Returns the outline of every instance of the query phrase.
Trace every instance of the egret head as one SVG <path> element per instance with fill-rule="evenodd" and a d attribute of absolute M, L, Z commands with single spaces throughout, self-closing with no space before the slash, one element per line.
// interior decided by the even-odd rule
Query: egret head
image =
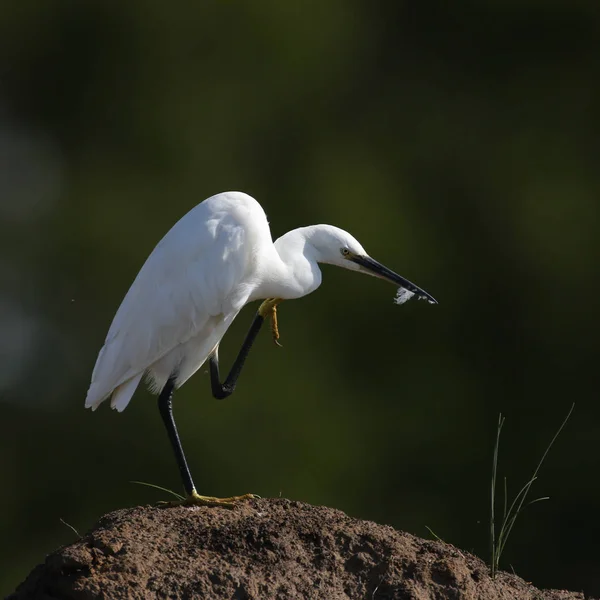
<path fill-rule="evenodd" d="M 311 230 L 308 237 L 310 244 L 316 252 L 316 260 L 320 263 L 330 264 L 351 270 L 360 271 L 361 266 L 349 259 L 353 256 L 366 256 L 367 254 L 361 244 L 349 233 L 337 227 L 329 225 L 318 225 L 306 229 Z"/>
<path fill-rule="evenodd" d="M 328 225 L 314 226 L 309 239 L 316 252 L 318 262 L 334 265 L 373 276 L 389 282 L 408 292 L 408 296 L 400 293 L 396 298 L 399 303 L 403 302 L 414 295 L 421 299 L 426 299 L 429 303 L 437 304 L 436 300 L 422 289 L 369 256 L 360 243 L 349 233 L 339 228 Z"/>

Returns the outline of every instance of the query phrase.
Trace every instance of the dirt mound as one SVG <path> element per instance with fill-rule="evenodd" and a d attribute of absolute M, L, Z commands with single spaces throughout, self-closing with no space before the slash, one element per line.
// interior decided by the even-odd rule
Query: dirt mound
<path fill-rule="evenodd" d="M 354 519 L 337 510 L 280 499 L 260 499 L 241 504 L 232 509 L 197 507 L 160 508 L 141 507 L 113 512 L 103 517 L 86 536 L 48 556 L 44 564 L 38 566 L 9 598 L 13 600 L 38 599 L 105 599 L 194 598 L 248 600 L 290 599 L 441 600 L 501 599 L 506 600 L 584 600 L 583 594 L 557 591 L 540 591 L 514 575 L 502 573 L 493 581 L 482 561 L 447 544 L 423 540 L 389 527 Z"/>

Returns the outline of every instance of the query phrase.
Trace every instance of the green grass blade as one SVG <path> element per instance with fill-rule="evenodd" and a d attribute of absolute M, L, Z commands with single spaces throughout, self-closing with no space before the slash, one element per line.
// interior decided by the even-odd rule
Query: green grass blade
<path fill-rule="evenodd" d="M 569 419 L 573 411 L 575 405 L 573 403 L 567 415 L 554 435 L 538 463 L 530 480 L 523 487 L 513 502 L 508 512 L 508 520 L 503 524 L 499 538 L 503 537 L 503 542 L 499 548 L 499 554 L 501 554 L 514 525 L 517 517 L 522 511 L 523 505 L 532 486 L 550 450 Z M 508 523 L 506 531 L 503 531 Z M 514 509 L 514 515 L 511 514 Z"/>
<path fill-rule="evenodd" d="M 498 460 L 500 439 L 502 427 L 504 423 L 504 419 L 500 412 L 498 422 L 496 440 L 493 456 L 491 488 L 491 501 L 490 524 L 491 565 L 492 575 L 494 578 L 498 562 L 496 554 L 497 546 L 495 536 L 495 503 L 496 493 L 497 471 Z"/>
<path fill-rule="evenodd" d="M 81 539 L 82 536 L 79 533 L 76 528 L 61 518 L 59 518 L 59 521 L 73 531 L 77 537 Z"/>
<path fill-rule="evenodd" d="M 520 507 L 523 499 L 527 494 L 531 486 L 538 477 L 532 477 L 521 489 L 515 497 L 508 510 L 505 517 L 504 522 L 511 520 L 514 512 L 518 512 L 519 508 L 516 506 Z"/>
<path fill-rule="evenodd" d="M 545 501 L 550 499 L 549 495 L 545 497 L 540 497 L 529 502 L 524 508 L 526 508 L 526 507 L 541 501 Z"/>
<path fill-rule="evenodd" d="M 130 483 L 136 484 L 156 489 L 172 495 L 179 500 L 184 500 L 185 498 L 179 494 L 169 489 L 153 484 L 145 482 L 137 481 L 130 481 Z"/>
<path fill-rule="evenodd" d="M 501 431 L 504 420 L 500 413 L 493 459 L 491 493 L 491 511 L 490 526 L 491 548 L 491 574 L 494 578 L 499 568 L 500 559 L 517 518 L 527 506 L 550 498 L 548 497 L 541 497 L 526 503 L 527 497 L 533 484 L 537 480 L 539 472 L 549 452 L 568 421 L 574 409 L 575 404 L 573 403 L 568 413 L 546 448 L 531 477 L 517 494 L 507 510 L 508 496 L 506 477 L 504 484 L 504 512 L 499 534 L 496 539 L 495 530 L 495 501 L 499 444 Z"/>
<path fill-rule="evenodd" d="M 436 540 L 442 542 L 444 542 L 444 540 L 437 535 L 430 527 L 426 526 L 425 527 L 428 531 L 434 538 Z"/>
<path fill-rule="evenodd" d="M 549 500 L 551 498 L 548 496 L 546 497 L 540 497 L 529 502 L 517 511 L 511 518 L 505 532 L 504 529 L 504 524 L 503 526 L 503 530 L 499 536 L 498 541 L 498 557 L 502 554 L 506 542 L 515 523 L 517 518 L 524 510 L 526 508 L 531 505 L 541 501 Z"/>
<path fill-rule="evenodd" d="M 503 521 L 506 520 L 508 501 L 508 494 L 507 479 L 508 478 L 504 477 L 504 493 L 503 514 Z"/>

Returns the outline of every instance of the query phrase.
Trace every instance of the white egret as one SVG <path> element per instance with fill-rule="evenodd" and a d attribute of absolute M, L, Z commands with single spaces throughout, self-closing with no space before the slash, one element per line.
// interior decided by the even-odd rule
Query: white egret
<path fill-rule="evenodd" d="M 127 293 L 114 318 L 96 362 L 85 405 L 95 410 L 105 399 L 111 398 L 111 407 L 120 412 L 125 410 L 144 374 L 152 391 L 159 395 L 158 406 L 175 454 L 187 496 L 186 503 L 230 506 L 232 502 L 250 495 L 221 499 L 197 494 L 182 448 L 172 412 L 173 391 L 183 385 L 208 359 L 213 397 L 221 400 L 233 392 L 248 353 L 265 319 L 271 318 L 274 340 L 278 338 L 276 307 L 281 301 L 303 297 L 317 289 L 322 281 L 318 263 L 326 263 L 378 277 L 400 286 L 396 300 L 400 303 L 415 295 L 432 303 L 437 303 L 428 293 L 371 258 L 356 239 L 341 229 L 328 225 L 316 225 L 294 229 L 273 242 L 265 213 L 257 201 L 242 192 L 228 192 L 215 195 L 200 203 L 177 222 L 152 251 Z M 245 340 L 227 378 L 220 383 L 218 349 L 222 338 L 239 312 L 246 304 L 259 299 L 264 301 L 260 306 Z"/>

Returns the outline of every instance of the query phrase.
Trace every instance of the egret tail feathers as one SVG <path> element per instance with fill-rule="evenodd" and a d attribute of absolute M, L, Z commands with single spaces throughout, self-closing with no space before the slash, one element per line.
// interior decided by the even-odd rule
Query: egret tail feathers
<path fill-rule="evenodd" d="M 111 408 L 121 412 L 127 407 L 144 373 L 140 373 L 120 385 L 113 391 L 111 399 Z"/>

